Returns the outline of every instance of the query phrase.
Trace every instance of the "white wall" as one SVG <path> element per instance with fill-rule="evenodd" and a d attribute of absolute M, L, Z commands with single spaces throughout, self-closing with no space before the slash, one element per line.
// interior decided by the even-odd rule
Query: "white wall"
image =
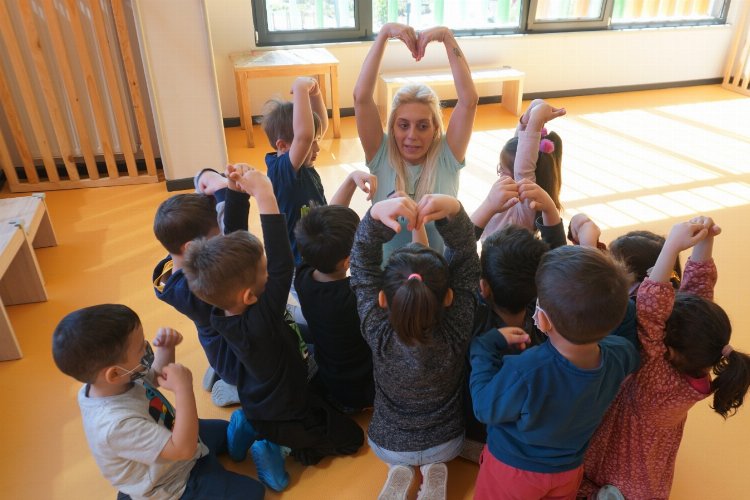
<path fill-rule="evenodd" d="M 134 0 L 134 9 L 136 13 L 141 47 L 145 65 L 151 102 L 153 106 L 163 165 L 166 179 L 191 178 L 200 168 L 207 167 L 222 168 L 228 161 L 208 24 L 203 0 Z"/>
<path fill-rule="evenodd" d="M 459 41 L 471 65 L 509 65 L 526 72 L 525 93 L 699 80 L 720 77 L 733 34 L 733 26 L 718 26 L 601 32 L 585 32 L 464 38 Z M 239 117 L 232 66 L 229 57 L 230 53 L 255 49 L 251 0 L 206 0 L 223 118 Z M 370 42 L 325 45 L 340 61 L 340 91 L 342 107 L 352 107 L 352 92 L 362 62 L 370 46 Z M 392 42 L 384 57 L 382 69 L 386 71 L 447 66 L 442 45 L 429 45 L 425 59 L 416 65 L 400 42 Z M 260 114 L 263 102 L 274 95 L 285 94 L 291 79 L 261 79 L 253 87 L 252 114 Z M 729 22 L 737 18 L 741 2 L 731 2 Z M 441 98 L 450 99 L 456 96 L 448 89 L 437 89 Z M 497 95 L 497 89 L 479 87 L 479 95 Z"/>

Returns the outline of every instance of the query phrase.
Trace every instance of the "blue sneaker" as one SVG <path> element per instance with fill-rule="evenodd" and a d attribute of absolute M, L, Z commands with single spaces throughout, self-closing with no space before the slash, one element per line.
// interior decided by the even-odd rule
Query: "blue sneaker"
<path fill-rule="evenodd" d="M 249 421 L 246 418 L 242 409 L 237 409 L 232 413 L 227 430 L 227 440 L 228 452 L 232 460 L 236 462 L 242 461 L 246 458 L 248 450 L 256 439 L 256 432 Z"/>
<path fill-rule="evenodd" d="M 255 463 L 259 480 L 268 487 L 278 492 L 282 491 L 288 486 L 289 480 L 289 476 L 284 467 L 284 459 L 280 445 L 264 440 L 254 442 L 250 449 L 253 459 Z"/>

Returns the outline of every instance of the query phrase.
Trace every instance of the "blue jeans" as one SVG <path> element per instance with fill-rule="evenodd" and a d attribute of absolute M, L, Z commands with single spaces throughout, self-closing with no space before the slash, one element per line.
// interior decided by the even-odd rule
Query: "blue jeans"
<path fill-rule="evenodd" d="M 390 465 L 419 466 L 434 463 L 447 462 L 458 456 L 462 448 L 465 436 L 461 435 L 460 436 L 439 445 L 429 448 L 425 450 L 402 452 L 388 450 L 380 447 L 368 438 L 368 444 L 375 454 L 384 462 Z"/>

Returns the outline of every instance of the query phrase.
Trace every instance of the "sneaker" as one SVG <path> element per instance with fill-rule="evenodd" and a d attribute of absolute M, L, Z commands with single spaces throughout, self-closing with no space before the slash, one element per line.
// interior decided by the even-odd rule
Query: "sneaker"
<path fill-rule="evenodd" d="M 237 387 L 229 384 L 222 380 L 218 380 L 213 386 L 211 393 L 212 402 L 217 406 L 222 407 L 236 405 L 240 403 L 238 393 Z"/>
<path fill-rule="evenodd" d="M 422 483 L 416 500 L 445 500 L 447 492 L 447 482 L 448 470 L 445 463 L 433 463 L 419 467 L 423 477 Z"/>
<path fill-rule="evenodd" d="M 407 496 L 414 474 L 414 470 L 410 467 L 399 465 L 389 467 L 387 479 L 378 497 L 378 500 L 406 500 Z"/>
<path fill-rule="evenodd" d="M 231 416 L 227 430 L 227 438 L 228 452 L 232 460 L 236 462 L 242 461 L 246 458 L 248 450 L 256 439 L 256 432 L 252 425 L 246 418 L 241 408 L 234 411 Z"/>
<path fill-rule="evenodd" d="M 203 377 L 202 381 L 202 385 L 203 389 L 207 391 L 211 391 L 215 383 L 220 380 L 219 376 L 215 373 L 214 369 L 209 365 Z"/>
<path fill-rule="evenodd" d="M 284 467 L 284 458 L 281 447 L 266 440 L 263 440 L 254 442 L 250 449 L 253 460 L 256 466 L 258 478 L 264 485 L 273 490 L 278 492 L 282 491 L 288 486 L 289 480 L 289 476 Z"/>
<path fill-rule="evenodd" d="M 605 485 L 597 492 L 596 496 L 596 500 L 625 500 L 624 496 L 618 488 L 612 485 Z"/>

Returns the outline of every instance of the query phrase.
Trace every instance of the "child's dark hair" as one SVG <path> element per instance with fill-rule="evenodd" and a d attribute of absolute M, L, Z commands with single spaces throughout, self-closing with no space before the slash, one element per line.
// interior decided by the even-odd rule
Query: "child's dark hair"
<path fill-rule="evenodd" d="M 647 271 L 654 266 L 665 242 L 665 238 L 652 232 L 644 230 L 637 230 L 621 235 L 610 243 L 609 250 L 613 258 L 623 263 L 632 274 L 638 283 L 642 282 L 647 276 Z M 682 272 L 679 257 L 675 260 L 674 271 L 677 278 L 670 281 L 678 289 Z"/>
<path fill-rule="evenodd" d="M 213 198 L 205 195 L 191 193 L 174 195 L 161 203 L 156 212 L 153 229 L 156 237 L 170 254 L 180 254 L 184 244 L 200 237 L 205 237 L 213 230 L 218 229 L 217 217 Z"/>
<path fill-rule="evenodd" d="M 729 344 L 731 333 L 731 323 L 723 309 L 714 302 L 689 293 L 677 293 L 672 312 L 666 323 L 665 345 L 674 351 L 669 361 L 676 370 L 694 378 L 703 378 L 711 369 L 715 375 L 711 383 L 711 390 L 714 396 L 712 408 L 724 418 L 732 415 L 743 403 L 745 395 L 750 387 L 750 356 L 733 350 L 726 357 L 721 353 Z"/>
<path fill-rule="evenodd" d="M 554 203 L 558 210 L 562 209 L 559 195 L 562 183 L 561 173 L 562 151 L 562 141 L 559 135 L 554 132 L 550 132 L 542 138 L 550 140 L 554 145 L 554 149 L 551 153 L 539 152 L 535 173 L 536 179 L 535 183 L 546 191 Z M 507 141 L 501 152 L 507 153 L 510 157 L 515 158 L 518 145 L 518 137 L 516 136 Z M 515 165 L 511 163 L 511 168 Z"/>
<path fill-rule="evenodd" d="M 183 268 L 190 290 L 197 296 L 208 303 L 225 310 L 233 306 L 233 298 L 239 290 L 252 287 L 256 281 L 258 266 L 264 251 L 262 243 L 253 235 L 246 231 L 237 231 L 230 234 L 210 239 L 195 240 L 186 250 Z"/>
<path fill-rule="evenodd" d="M 270 99 L 264 105 L 261 125 L 272 147 L 276 149 L 276 142 L 280 139 L 290 144 L 294 137 L 293 120 L 293 102 L 279 99 Z M 313 111 L 314 131 L 315 137 L 321 133 L 322 125 L 321 119 L 316 112 Z"/>
<path fill-rule="evenodd" d="M 393 252 L 387 262 L 383 274 L 383 288 L 389 308 L 391 324 L 399 338 L 407 345 L 426 344 L 430 342 L 432 332 L 439 323 L 442 316 L 444 299 L 449 288 L 449 267 L 444 257 L 431 248 L 416 244 L 410 244 Z"/>
<path fill-rule="evenodd" d="M 307 214 L 299 220 L 295 228 L 295 235 L 297 246 L 304 261 L 322 273 L 333 273 L 339 263 L 350 255 L 355 233 L 359 223 L 359 217 L 355 211 L 345 206 L 330 205 L 312 208 Z"/>
<path fill-rule="evenodd" d="M 584 344 L 596 342 L 607 335 L 624 317 L 628 301 L 628 275 L 624 267 L 597 249 L 578 246 L 562 246 L 546 253 L 542 258 L 537 272 L 536 281 L 539 305 L 546 313 L 559 334 L 573 344 Z"/>
<path fill-rule="evenodd" d="M 83 383 L 94 383 L 99 372 L 103 369 L 121 362 L 126 356 L 129 335 L 142 323 L 134 311 L 125 305 L 115 304 L 101 304 L 76 310 L 65 316 L 55 328 L 52 338 L 52 353 L 55 364 L 64 373 Z"/>
<path fill-rule="evenodd" d="M 483 242 L 480 261 L 481 267 L 481 276 L 488 284 L 492 292 L 495 305 L 512 313 L 517 313 L 526 308 L 529 303 L 536 298 L 537 293 L 535 277 L 542 256 L 549 250 L 549 246 L 541 240 L 536 238 L 525 228 L 515 225 L 508 225 L 492 234 Z"/>

